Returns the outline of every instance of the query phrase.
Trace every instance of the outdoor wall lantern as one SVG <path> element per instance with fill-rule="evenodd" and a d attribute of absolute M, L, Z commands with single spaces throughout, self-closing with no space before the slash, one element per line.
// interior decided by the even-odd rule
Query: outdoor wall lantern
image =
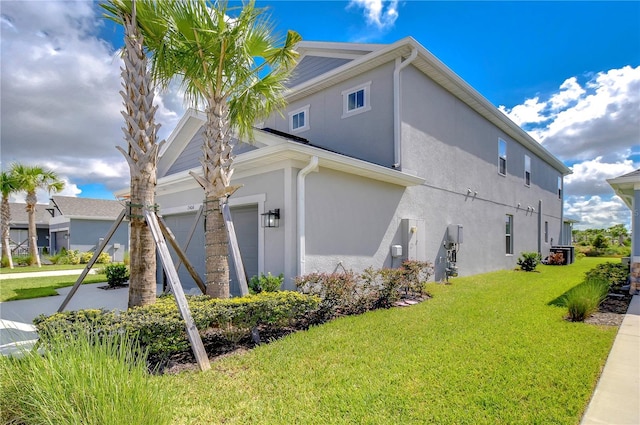
<path fill-rule="evenodd" d="M 263 220 L 262 223 L 263 227 L 275 228 L 279 227 L 280 209 L 276 209 L 270 210 L 268 212 L 261 214 Z"/>

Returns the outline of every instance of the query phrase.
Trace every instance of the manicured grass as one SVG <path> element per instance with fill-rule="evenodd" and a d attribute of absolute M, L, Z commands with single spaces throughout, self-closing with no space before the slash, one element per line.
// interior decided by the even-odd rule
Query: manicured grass
<path fill-rule="evenodd" d="M 584 272 L 607 259 L 585 258 L 570 266 L 538 266 L 538 272 L 504 271 L 455 279 L 452 285 L 429 284 L 434 298 L 415 306 L 370 312 L 361 316 L 343 318 L 293 335 L 240 356 L 233 356 L 214 362 L 211 371 L 159 377 L 161 387 L 172 389 L 175 423 L 276 424 L 376 424 L 445 423 L 468 424 L 577 424 L 589 400 L 618 329 L 565 321 L 566 309 L 548 304 L 583 280 Z"/>
<path fill-rule="evenodd" d="M 47 265 L 43 264 L 42 267 L 34 266 L 14 266 L 13 270 L 8 267 L 4 267 L 0 268 L 0 275 L 5 274 L 36 272 L 56 271 L 61 270 L 74 270 L 78 269 L 83 270 L 86 266 L 86 264 L 70 265 Z M 105 266 L 102 264 L 94 265 L 93 269 L 98 268 L 102 268 Z"/>
<path fill-rule="evenodd" d="M 53 296 L 58 294 L 56 290 L 60 288 L 74 285 L 80 274 L 76 275 L 54 276 L 31 278 L 3 279 L 0 283 L 0 302 L 49 296 Z M 107 280 L 105 274 L 89 274 L 83 281 L 84 284 L 106 282 Z"/>

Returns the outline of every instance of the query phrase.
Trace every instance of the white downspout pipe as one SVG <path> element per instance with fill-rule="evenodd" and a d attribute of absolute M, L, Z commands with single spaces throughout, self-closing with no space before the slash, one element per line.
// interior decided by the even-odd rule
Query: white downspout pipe
<path fill-rule="evenodd" d="M 401 154 L 401 123 L 400 84 L 400 71 L 410 64 L 417 56 L 417 48 L 414 47 L 409 57 L 403 61 L 401 57 L 396 58 L 395 67 L 393 75 L 393 105 L 394 111 L 393 115 L 394 123 L 394 161 L 393 168 L 401 170 L 401 163 L 402 159 Z"/>
<path fill-rule="evenodd" d="M 305 274 L 305 261 L 306 257 L 305 234 L 305 179 L 307 174 L 318 171 L 318 156 L 313 156 L 307 166 L 299 171 L 297 175 L 297 224 L 298 246 L 298 268 L 297 273 L 299 277 Z"/>

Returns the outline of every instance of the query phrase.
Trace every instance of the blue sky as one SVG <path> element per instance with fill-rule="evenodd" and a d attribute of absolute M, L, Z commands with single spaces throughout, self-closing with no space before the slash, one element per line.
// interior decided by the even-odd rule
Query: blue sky
<path fill-rule="evenodd" d="M 605 227 L 617 223 L 629 224 L 630 213 L 604 181 L 640 167 L 640 2 L 490 2 L 486 1 L 458 2 L 352 0 L 348 1 L 259 1 L 258 6 L 267 6 L 278 31 L 294 29 L 306 40 L 375 43 L 390 43 L 410 35 L 573 169 L 574 173 L 565 179 L 566 214 L 579 219 L 582 227 Z M 101 12 L 94 1 L 15 1 L 0 1 L 2 94 L 1 103 L 2 124 L 0 157 L 3 169 L 14 161 L 43 163 L 57 170 L 68 182 L 64 195 L 113 199 L 112 191 L 128 185 L 128 167 L 114 146 L 122 143 L 119 62 L 116 50 L 122 45 L 122 31 L 100 17 Z M 183 113 L 184 106 L 178 92 L 167 92 L 157 97 L 163 137 L 167 137 Z"/>

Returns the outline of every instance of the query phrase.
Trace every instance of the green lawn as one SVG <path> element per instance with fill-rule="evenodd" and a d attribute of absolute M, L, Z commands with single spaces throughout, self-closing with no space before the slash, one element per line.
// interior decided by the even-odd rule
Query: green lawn
<path fill-rule="evenodd" d="M 606 259 L 585 258 L 570 266 L 539 266 L 537 272 L 504 271 L 455 279 L 452 285 L 429 284 L 434 298 L 415 306 L 370 312 L 361 316 L 343 318 L 258 348 L 244 355 L 233 356 L 214 362 L 210 372 L 157 377 L 163 387 L 175 398 L 167 408 L 173 408 L 176 423 L 275 424 L 409 424 L 413 423 L 498 424 L 578 424 L 589 399 L 618 329 L 563 321 L 566 310 L 548 303 L 582 281 L 584 272 Z"/>
<path fill-rule="evenodd" d="M 65 276 L 57 276 L 30 278 L 4 279 L 0 282 L 0 302 L 14 300 L 35 298 L 47 296 L 53 296 L 58 294 L 56 290 L 60 288 L 74 285 L 80 275 L 67 275 Z M 83 283 L 98 283 L 107 281 L 105 274 L 90 274 L 84 279 Z"/>

